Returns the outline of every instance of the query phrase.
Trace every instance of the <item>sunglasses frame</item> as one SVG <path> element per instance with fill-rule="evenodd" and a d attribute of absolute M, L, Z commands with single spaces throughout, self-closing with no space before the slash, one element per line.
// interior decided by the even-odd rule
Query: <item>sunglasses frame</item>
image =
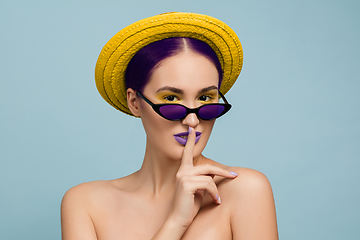
<path fill-rule="evenodd" d="M 171 104 L 173 103 L 167 104 L 155 104 L 153 103 L 144 96 L 138 91 L 136 91 L 139 96 L 152 107 L 154 111 L 162 117 L 168 120 L 172 121 L 176 121 L 184 119 L 187 115 L 191 113 L 195 113 L 199 119 L 206 120 L 212 120 L 221 117 L 231 109 L 231 104 L 228 103 L 228 102 L 222 93 L 218 90 L 219 94 L 224 101 L 226 103 L 211 103 L 202 105 L 196 108 L 189 108 L 183 105 L 179 104 Z M 186 114 L 183 118 L 175 119 L 170 119 L 162 115 L 160 111 L 160 107 L 164 106 L 168 106 L 169 105 L 183 106 L 186 110 Z M 224 106 L 224 111 L 218 116 L 214 118 L 210 119 L 204 119 L 199 116 L 199 110 L 204 107 L 211 105 L 219 105 Z"/>

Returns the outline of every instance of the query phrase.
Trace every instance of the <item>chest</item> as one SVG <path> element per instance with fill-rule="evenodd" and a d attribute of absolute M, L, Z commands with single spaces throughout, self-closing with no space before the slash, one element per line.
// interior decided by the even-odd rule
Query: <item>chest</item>
<path fill-rule="evenodd" d="M 149 240 L 158 230 L 164 222 L 170 209 L 171 205 L 171 201 L 148 202 L 138 199 L 127 198 L 126 200 L 120 201 L 106 201 L 96 213 L 93 218 L 97 235 L 99 240 L 111 240 L 119 239 L 130 240 L 134 239 L 139 240 L 144 239 Z M 228 215 L 225 206 L 213 204 L 209 198 L 205 198 L 203 205 L 193 222 L 183 236 L 182 240 L 196 239 L 200 240 L 204 239 L 209 240 L 223 240 L 232 239 L 230 224 Z"/>

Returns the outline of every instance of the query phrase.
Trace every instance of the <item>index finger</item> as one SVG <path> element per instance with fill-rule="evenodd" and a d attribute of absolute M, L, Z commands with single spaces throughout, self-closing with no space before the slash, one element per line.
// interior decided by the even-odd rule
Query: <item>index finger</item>
<path fill-rule="evenodd" d="M 180 168 L 180 169 L 185 168 L 193 167 L 193 152 L 195 144 L 195 130 L 191 127 L 189 125 L 189 130 L 187 141 L 185 145 L 184 150 L 182 157 Z"/>

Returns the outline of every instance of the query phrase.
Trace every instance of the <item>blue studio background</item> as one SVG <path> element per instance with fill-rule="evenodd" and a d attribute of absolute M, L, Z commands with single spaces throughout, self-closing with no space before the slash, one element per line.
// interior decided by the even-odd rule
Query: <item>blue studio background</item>
<path fill-rule="evenodd" d="M 360 211 L 360 170 L 360 133 L 360 72 L 360 2 L 347 0 L 246 1 L 236 0 L 215 1 L 211 0 L 155 1 L 92 1 L 29 1 L 5 0 L 0 3 L 0 195 L 0 239 L 30 239 L 45 240 L 61 238 L 59 209 L 63 194 L 72 186 L 88 181 L 119 178 L 137 170 L 141 164 L 144 151 L 145 135 L 139 120 L 116 111 L 99 96 L 94 83 L 94 67 L 101 48 L 120 29 L 140 19 L 164 12 L 177 11 L 204 13 L 220 19 L 233 28 L 241 40 L 244 51 L 244 67 L 239 79 L 226 97 L 233 106 L 229 114 L 218 120 L 204 155 L 226 164 L 257 169 L 267 175 L 273 187 L 277 211 L 279 234 L 281 239 L 301 240 L 306 239 L 359 239 Z"/>

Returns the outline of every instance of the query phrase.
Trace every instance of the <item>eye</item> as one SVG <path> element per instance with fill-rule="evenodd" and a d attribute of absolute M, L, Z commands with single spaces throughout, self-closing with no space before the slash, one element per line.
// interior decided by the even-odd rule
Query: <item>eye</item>
<path fill-rule="evenodd" d="M 213 100 L 213 97 L 209 95 L 203 95 L 199 97 L 199 100 L 204 102 L 208 102 Z"/>
<path fill-rule="evenodd" d="M 179 100 L 178 97 L 177 97 L 173 95 L 167 95 L 169 96 L 165 96 L 164 99 L 165 100 L 171 102 L 178 101 Z"/>

